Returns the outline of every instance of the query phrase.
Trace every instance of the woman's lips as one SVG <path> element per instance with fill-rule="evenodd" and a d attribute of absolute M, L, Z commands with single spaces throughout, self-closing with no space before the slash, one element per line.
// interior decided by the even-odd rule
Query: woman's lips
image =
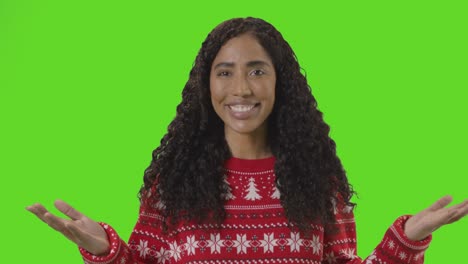
<path fill-rule="evenodd" d="M 227 105 L 227 108 L 230 115 L 234 118 L 239 120 L 243 120 L 247 119 L 251 117 L 257 113 L 260 105 L 260 103 L 256 103 L 258 104 L 243 105 L 239 104 L 233 105 Z"/>

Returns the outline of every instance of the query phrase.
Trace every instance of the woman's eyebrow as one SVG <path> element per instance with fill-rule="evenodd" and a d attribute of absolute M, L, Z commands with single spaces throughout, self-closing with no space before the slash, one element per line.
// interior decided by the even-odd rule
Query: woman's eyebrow
<path fill-rule="evenodd" d="M 266 62 L 261 60 L 255 60 L 253 61 L 249 61 L 246 65 L 248 66 L 246 67 L 262 66 L 269 66 L 269 63 Z"/>
<path fill-rule="evenodd" d="M 246 63 L 247 68 L 248 67 L 263 66 L 269 66 L 270 64 L 262 60 L 253 60 L 255 61 L 250 61 Z M 217 64 L 216 64 L 214 68 L 215 69 L 222 67 L 231 68 L 235 66 L 235 63 L 233 62 L 221 62 Z"/>
<path fill-rule="evenodd" d="M 214 68 L 215 69 L 220 68 L 218 67 L 223 67 L 230 68 L 234 67 L 235 63 L 231 62 L 221 62 L 217 64 Z"/>

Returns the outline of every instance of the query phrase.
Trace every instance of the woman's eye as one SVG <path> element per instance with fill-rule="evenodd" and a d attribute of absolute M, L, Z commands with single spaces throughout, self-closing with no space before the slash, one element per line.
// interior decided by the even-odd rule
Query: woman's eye
<path fill-rule="evenodd" d="M 262 75 L 265 73 L 261 70 L 255 70 L 251 73 L 254 75 Z"/>
<path fill-rule="evenodd" d="M 229 72 L 223 71 L 224 72 L 220 72 L 216 75 L 221 76 L 228 76 L 231 74 Z"/>

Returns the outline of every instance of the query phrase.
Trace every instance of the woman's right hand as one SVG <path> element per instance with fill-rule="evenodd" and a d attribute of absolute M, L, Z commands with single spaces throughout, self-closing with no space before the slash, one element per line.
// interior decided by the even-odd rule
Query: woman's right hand
<path fill-rule="evenodd" d="M 57 200 L 54 204 L 57 209 L 72 219 L 63 219 L 56 216 L 47 211 L 45 207 L 39 203 L 26 207 L 27 210 L 33 213 L 52 228 L 61 233 L 70 240 L 94 255 L 105 255 L 109 253 L 110 247 L 109 241 L 106 233 L 101 225 L 82 214 L 63 201 Z"/>

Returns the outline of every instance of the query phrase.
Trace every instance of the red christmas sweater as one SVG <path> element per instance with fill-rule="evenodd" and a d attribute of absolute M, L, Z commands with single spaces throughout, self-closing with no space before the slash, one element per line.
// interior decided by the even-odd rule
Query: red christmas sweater
<path fill-rule="evenodd" d="M 226 199 L 225 209 L 228 216 L 220 226 L 205 224 L 185 224 L 179 226 L 171 232 L 163 234 L 160 227 L 161 219 L 158 209 L 141 207 L 138 220 L 127 244 L 121 239 L 111 226 L 101 223 L 108 235 L 111 245 L 110 253 L 105 256 L 96 256 L 80 248 L 85 263 L 90 264 L 114 263 L 118 264 L 181 263 L 207 264 L 216 263 L 249 263 L 253 264 L 274 263 L 310 263 L 317 264 L 324 263 L 356 264 L 360 263 L 369 264 L 423 263 L 425 251 L 432 237 L 419 241 L 411 241 L 405 236 L 403 228 L 408 216 L 399 217 L 386 232 L 383 239 L 370 256 L 363 260 L 357 256 L 355 222 L 351 208 L 335 206 L 336 223 L 332 233 L 320 225 L 312 225 L 312 232 L 307 237 L 290 228 L 279 200 L 279 192 L 275 186 L 274 164 L 275 158 L 251 160 L 232 158 L 225 163 L 225 178 L 230 187 Z"/>

